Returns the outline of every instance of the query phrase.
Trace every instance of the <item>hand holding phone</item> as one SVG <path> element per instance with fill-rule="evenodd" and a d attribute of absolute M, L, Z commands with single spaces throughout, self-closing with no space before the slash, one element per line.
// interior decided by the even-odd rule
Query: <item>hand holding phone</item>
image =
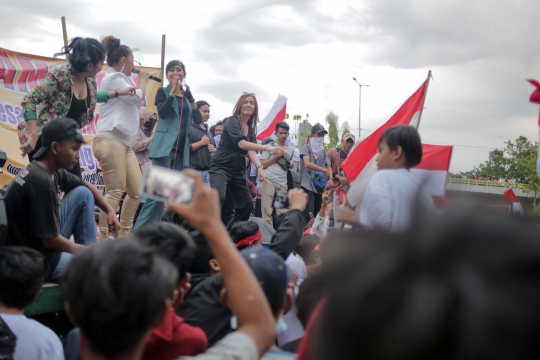
<path fill-rule="evenodd" d="M 173 170 L 158 166 L 152 166 L 145 169 L 139 191 L 141 195 L 151 199 L 163 202 L 168 202 L 176 204 L 187 204 L 193 199 L 194 193 L 194 180 L 182 172 Z"/>

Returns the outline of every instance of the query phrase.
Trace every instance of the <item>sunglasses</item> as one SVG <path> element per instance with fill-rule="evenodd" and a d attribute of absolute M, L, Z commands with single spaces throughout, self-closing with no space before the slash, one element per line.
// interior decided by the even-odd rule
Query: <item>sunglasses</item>
<path fill-rule="evenodd" d="M 256 97 L 256 94 L 254 93 L 243 92 L 242 95 L 243 96 L 249 95 L 250 96 Z"/>

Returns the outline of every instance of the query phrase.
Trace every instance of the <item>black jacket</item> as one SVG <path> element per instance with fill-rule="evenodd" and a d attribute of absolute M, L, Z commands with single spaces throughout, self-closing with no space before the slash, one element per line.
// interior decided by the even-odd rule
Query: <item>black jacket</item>
<path fill-rule="evenodd" d="M 202 129 L 197 123 L 192 123 L 189 129 L 189 142 L 191 151 L 190 156 L 189 167 L 196 170 L 202 171 L 206 171 L 210 169 L 211 157 L 212 154 L 209 152 L 207 146 L 203 146 L 198 148 L 199 149 L 193 150 L 192 144 L 200 141 L 205 134 L 209 138 L 210 144 L 216 146 L 212 135 L 208 129 L 208 125 L 204 123 L 205 129 Z"/>
<path fill-rule="evenodd" d="M 200 327 L 206 333 L 208 341 L 208 347 L 212 346 L 232 331 L 230 324 L 232 313 L 229 309 L 222 306 L 220 297 L 220 293 L 224 285 L 223 279 L 221 274 L 217 274 L 199 282 L 196 285 L 192 284 L 192 288 L 182 307 L 176 310 L 177 314 L 183 318 L 185 322 L 193 326 Z M 302 238 L 304 226 L 304 220 L 303 213 L 298 210 L 292 210 L 285 215 L 278 229 L 272 238 L 272 242 L 268 247 L 273 250 L 285 260 L 295 248 Z"/>

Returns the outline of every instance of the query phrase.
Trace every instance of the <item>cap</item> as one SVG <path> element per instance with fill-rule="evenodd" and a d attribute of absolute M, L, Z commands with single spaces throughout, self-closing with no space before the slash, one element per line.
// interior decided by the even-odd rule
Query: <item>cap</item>
<path fill-rule="evenodd" d="M 41 140 L 42 147 L 37 151 L 33 157 L 34 159 L 38 159 L 44 155 L 49 148 L 52 142 L 58 142 L 65 139 L 69 138 L 81 133 L 81 131 L 75 120 L 67 118 L 59 118 L 48 121 L 42 129 Z"/>
<path fill-rule="evenodd" d="M 355 141 L 355 136 L 351 133 L 346 133 L 348 134 L 344 134 L 342 138 L 342 140 L 346 140 L 351 139 L 354 141 Z"/>
<path fill-rule="evenodd" d="M 273 251 L 267 248 L 260 246 L 246 248 L 240 252 L 242 256 L 249 266 L 257 279 L 263 290 L 273 312 L 277 311 L 282 307 L 286 292 L 288 283 L 292 278 L 292 272 L 289 271 L 283 259 Z"/>
<path fill-rule="evenodd" d="M 324 132 L 325 134 L 329 134 L 328 133 L 321 124 L 315 124 L 311 129 L 311 133 L 317 133 Z"/>

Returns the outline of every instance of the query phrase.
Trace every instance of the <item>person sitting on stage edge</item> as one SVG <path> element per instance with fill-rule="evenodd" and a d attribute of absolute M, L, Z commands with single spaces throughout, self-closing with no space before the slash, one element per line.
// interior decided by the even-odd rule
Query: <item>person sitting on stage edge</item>
<path fill-rule="evenodd" d="M 45 255 L 50 269 L 47 281 L 58 282 L 74 251 L 96 242 L 96 229 L 94 221 L 94 203 L 107 213 L 108 226 L 117 231 L 120 227 L 115 211 L 105 199 L 97 188 L 68 172 L 78 162 L 80 146 L 85 143 L 78 126 L 73 119 L 55 119 L 44 126 L 41 139 L 42 147 L 35 153 L 33 161 L 9 184 L 5 199 L 6 212 L 9 224 L 8 231 L 8 245 L 20 245 L 32 247 Z M 60 203 L 58 202 L 59 190 L 66 192 Z M 69 240 L 73 234 L 75 242 Z"/>

